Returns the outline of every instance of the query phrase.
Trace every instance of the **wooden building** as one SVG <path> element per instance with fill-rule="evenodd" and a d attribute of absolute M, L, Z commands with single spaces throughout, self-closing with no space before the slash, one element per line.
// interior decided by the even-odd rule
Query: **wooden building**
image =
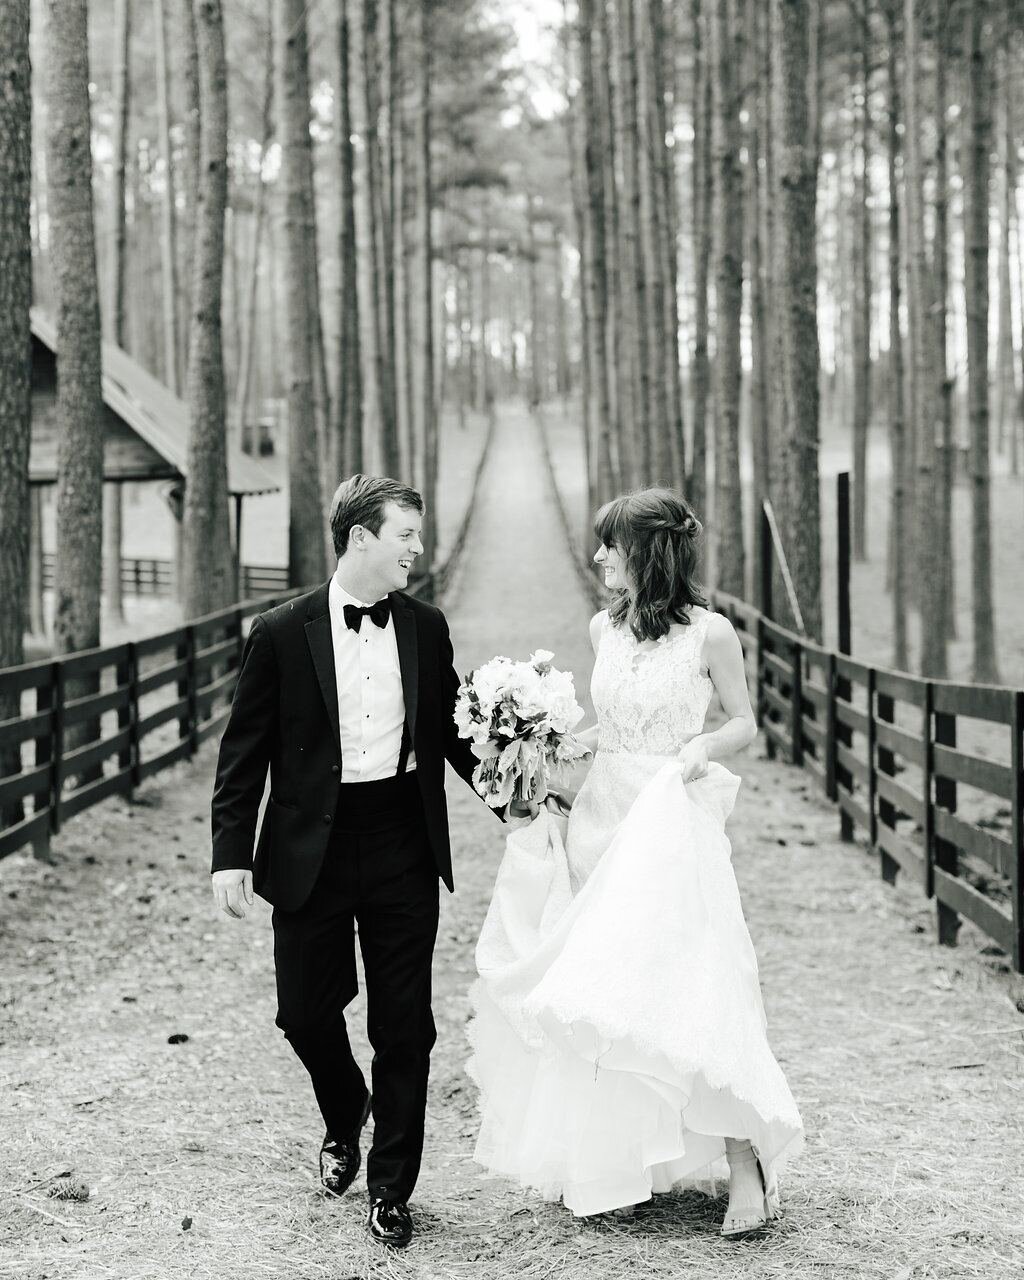
<path fill-rule="evenodd" d="M 170 509 L 180 521 L 188 466 L 188 405 L 114 343 L 102 341 L 102 392 L 104 407 L 104 480 L 111 483 L 162 482 Z M 55 321 L 40 307 L 31 308 L 32 347 L 32 435 L 30 457 L 30 479 L 33 495 L 33 607 L 34 621 L 40 614 L 38 607 L 41 584 L 41 539 L 40 488 L 57 483 L 57 427 L 56 418 L 57 334 Z M 277 492 L 281 486 L 265 467 L 245 453 L 229 438 L 227 449 L 228 485 L 234 508 L 233 541 L 236 566 L 241 558 L 242 505 L 246 497 Z"/>

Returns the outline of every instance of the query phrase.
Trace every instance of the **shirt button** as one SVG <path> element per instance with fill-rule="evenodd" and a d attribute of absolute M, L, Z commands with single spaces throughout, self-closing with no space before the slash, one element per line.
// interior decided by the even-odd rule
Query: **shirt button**
<path fill-rule="evenodd" d="M 323 820 L 325 824 L 330 824 L 332 821 L 332 816 L 329 814 L 323 814 Z"/>
<path fill-rule="evenodd" d="M 340 768 L 337 764 L 333 764 L 331 768 L 332 773 L 336 775 L 340 773 Z"/>

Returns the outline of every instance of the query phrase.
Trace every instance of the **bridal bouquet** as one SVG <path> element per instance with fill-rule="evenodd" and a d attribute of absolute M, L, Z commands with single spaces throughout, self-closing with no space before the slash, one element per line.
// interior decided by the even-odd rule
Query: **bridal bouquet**
<path fill-rule="evenodd" d="M 547 794 L 547 779 L 589 754 L 589 749 L 571 732 L 585 714 L 576 699 L 572 675 L 551 667 L 552 652 L 538 649 L 527 662 L 498 656 L 469 674 L 459 689 L 454 716 L 460 736 L 470 741 L 472 752 L 481 760 L 473 775 L 474 787 L 489 806 L 501 809 L 512 799 L 542 801 Z"/>

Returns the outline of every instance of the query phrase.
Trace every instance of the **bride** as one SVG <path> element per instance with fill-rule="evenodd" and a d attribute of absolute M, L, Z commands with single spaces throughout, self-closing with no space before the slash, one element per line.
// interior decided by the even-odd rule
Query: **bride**
<path fill-rule="evenodd" d="M 751 743 L 756 733 L 738 638 L 727 618 L 709 611 L 694 579 L 701 526 L 685 501 L 671 489 L 652 488 L 618 497 L 597 515 L 598 562 L 615 600 L 590 623 L 595 662 L 591 688 L 598 724 L 583 735 L 595 756 L 565 822 L 566 799 L 553 797 L 509 838 L 477 949 L 469 1071 L 480 1091 L 481 1124 L 475 1160 L 583 1216 L 626 1208 L 681 1184 L 705 1184 L 728 1166 L 730 1198 L 721 1233 L 732 1237 L 758 1230 L 778 1214 L 777 1168 L 803 1145 L 798 1109 L 768 1044 L 755 953 L 745 924 L 724 829 L 741 781 L 717 761 Z M 703 732 L 712 692 L 717 692 L 728 720 L 714 732 Z"/>

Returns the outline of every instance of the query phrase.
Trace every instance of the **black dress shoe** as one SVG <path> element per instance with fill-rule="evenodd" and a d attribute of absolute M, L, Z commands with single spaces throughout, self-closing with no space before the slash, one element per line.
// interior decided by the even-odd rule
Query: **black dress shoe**
<path fill-rule="evenodd" d="M 371 1237 L 383 1245 L 393 1248 L 402 1248 L 410 1243 L 413 1233 L 412 1219 L 407 1204 L 400 1201 L 391 1201 L 371 1196 L 367 1227 Z"/>
<path fill-rule="evenodd" d="M 371 1097 L 368 1093 L 358 1124 L 351 1133 L 340 1139 L 333 1139 L 326 1132 L 320 1151 L 320 1175 L 322 1184 L 328 1193 L 337 1196 L 343 1195 L 353 1183 L 361 1165 L 360 1134 L 370 1113 Z"/>

